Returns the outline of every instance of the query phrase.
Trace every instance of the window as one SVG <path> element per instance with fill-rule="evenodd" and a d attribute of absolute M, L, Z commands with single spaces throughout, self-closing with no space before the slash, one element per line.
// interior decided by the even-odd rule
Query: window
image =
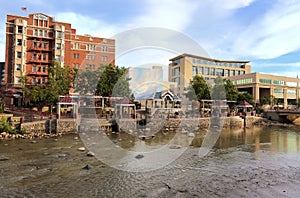
<path fill-rule="evenodd" d="M 216 75 L 219 76 L 224 76 L 224 69 L 216 69 Z"/>
<path fill-rule="evenodd" d="M 296 90 L 287 90 L 287 94 L 295 95 L 296 94 Z"/>
<path fill-rule="evenodd" d="M 46 29 L 44 32 L 44 37 L 48 37 L 48 33 Z"/>
<path fill-rule="evenodd" d="M 279 94 L 283 94 L 284 92 L 284 90 L 282 89 L 274 88 L 274 93 Z"/>
<path fill-rule="evenodd" d="M 209 75 L 209 68 L 205 67 L 204 70 L 204 75 Z"/>
<path fill-rule="evenodd" d="M 61 43 L 57 43 L 56 45 L 56 49 L 59 49 L 57 50 L 61 49 Z"/>
<path fill-rule="evenodd" d="M 80 49 L 80 43 L 74 43 L 74 49 Z"/>
<path fill-rule="evenodd" d="M 16 64 L 16 68 L 15 69 L 16 71 L 20 71 L 21 69 L 21 64 Z"/>
<path fill-rule="evenodd" d="M 44 76 L 41 80 L 41 84 L 45 84 L 45 79 Z"/>
<path fill-rule="evenodd" d="M 37 68 L 34 64 L 32 67 L 32 72 L 36 72 L 36 68 Z"/>
<path fill-rule="evenodd" d="M 102 61 L 105 62 L 107 61 L 107 56 L 102 56 Z"/>
<path fill-rule="evenodd" d="M 73 55 L 74 59 L 78 59 L 79 58 L 79 54 L 78 53 L 74 53 Z"/>
<path fill-rule="evenodd" d="M 245 79 L 240 79 L 236 81 L 237 86 L 238 85 L 243 84 L 247 84 L 252 83 L 252 78 L 247 78 Z"/>
<path fill-rule="evenodd" d="M 273 80 L 273 84 L 280 85 L 284 85 L 284 81 L 280 80 Z"/>
<path fill-rule="evenodd" d="M 18 26 L 18 28 L 17 32 L 19 33 L 23 33 L 23 26 Z"/>
<path fill-rule="evenodd" d="M 36 60 L 37 56 L 36 54 L 33 54 L 32 59 L 35 60 Z"/>
<path fill-rule="evenodd" d="M 86 50 L 91 51 L 95 51 L 96 50 L 96 46 L 95 45 L 87 44 L 86 46 Z"/>
<path fill-rule="evenodd" d="M 229 76 L 229 70 L 226 69 L 225 71 L 225 75 L 226 77 Z"/>
<path fill-rule="evenodd" d="M 22 39 L 17 39 L 17 46 L 22 46 Z"/>
<path fill-rule="evenodd" d="M 177 77 L 173 79 L 173 82 L 177 82 L 179 84 L 180 83 L 180 79 L 181 78 Z"/>
<path fill-rule="evenodd" d="M 203 67 L 198 67 L 198 74 L 203 74 Z"/>
<path fill-rule="evenodd" d="M 44 50 L 45 49 L 47 49 L 47 43 L 43 43 Z"/>
<path fill-rule="evenodd" d="M 176 76 L 179 76 L 180 70 L 180 68 L 178 67 L 176 68 L 174 68 L 174 74 L 172 75 Z"/>
<path fill-rule="evenodd" d="M 41 30 L 39 30 L 39 36 L 43 36 L 43 31 Z"/>
<path fill-rule="evenodd" d="M 94 60 L 95 59 L 95 55 L 89 54 L 86 55 L 86 60 Z"/>
<path fill-rule="evenodd" d="M 230 70 L 230 74 L 229 72 L 230 76 L 234 76 L 234 70 Z"/>
<path fill-rule="evenodd" d="M 215 74 L 215 68 L 210 68 L 210 75 L 214 76 Z"/>
<path fill-rule="evenodd" d="M 180 59 L 177 59 L 173 61 L 173 64 L 176 65 L 180 64 Z"/>
<path fill-rule="evenodd" d="M 194 66 L 192 68 L 192 74 L 197 74 L 197 68 L 198 67 Z M 177 69 L 177 68 L 176 67 L 176 69 Z M 174 68 L 174 70 L 175 70 L 175 69 Z M 174 73 L 175 73 L 175 72 L 174 71 Z"/>
<path fill-rule="evenodd" d="M 86 69 L 90 70 L 94 70 L 95 69 L 95 65 L 93 64 L 86 64 Z"/>
<path fill-rule="evenodd" d="M 103 52 L 107 52 L 108 51 L 108 47 L 106 46 L 102 46 L 102 50 Z"/>
<path fill-rule="evenodd" d="M 61 62 L 61 56 L 57 55 L 56 55 L 55 59 L 59 62 Z"/>
<path fill-rule="evenodd" d="M 17 52 L 17 58 L 22 58 L 22 52 Z"/>
<path fill-rule="evenodd" d="M 42 68 L 42 72 L 46 72 L 46 67 L 44 65 Z"/>
<path fill-rule="evenodd" d="M 38 36 L 38 30 L 36 28 L 34 31 L 34 36 Z"/>
<path fill-rule="evenodd" d="M 271 80 L 269 79 L 259 79 L 259 82 L 263 84 L 271 84 Z"/>
<path fill-rule="evenodd" d="M 46 54 L 41 55 L 43 56 L 43 60 L 46 61 L 46 56 L 47 58 Z"/>
<path fill-rule="evenodd" d="M 37 46 L 37 42 L 33 42 L 33 47 L 36 48 Z"/>
<path fill-rule="evenodd" d="M 36 84 L 36 78 L 32 78 L 32 84 Z"/>
<path fill-rule="evenodd" d="M 62 32 L 61 31 L 57 31 L 56 34 L 56 38 L 62 38 Z"/>

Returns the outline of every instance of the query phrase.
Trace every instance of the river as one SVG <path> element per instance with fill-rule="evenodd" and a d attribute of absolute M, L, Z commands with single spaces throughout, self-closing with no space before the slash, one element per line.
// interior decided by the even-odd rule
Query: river
<path fill-rule="evenodd" d="M 28 140 L 24 139 L 0 142 L 0 197 L 181 197 L 298 197 L 300 193 L 300 130 L 296 127 L 285 127 L 268 126 L 270 127 L 233 130 L 223 130 L 219 139 L 209 154 L 199 159 L 198 151 L 203 139 L 201 133 L 196 136 L 189 147 L 178 159 L 161 169 L 145 172 L 130 172 L 114 169 L 93 157 L 87 157 L 87 151 L 79 151 L 78 148 L 85 146 L 80 139 L 75 139 L 76 133 L 56 138 Z M 158 134 L 153 139 L 144 141 L 133 137 L 125 133 L 109 135 L 112 141 L 122 147 L 128 149 L 143 145 L 153 149 L 165 143 L 171 138 L 173 134 Z M 88 164 L 91 168 L 90 171 L 82 168 Z"/>

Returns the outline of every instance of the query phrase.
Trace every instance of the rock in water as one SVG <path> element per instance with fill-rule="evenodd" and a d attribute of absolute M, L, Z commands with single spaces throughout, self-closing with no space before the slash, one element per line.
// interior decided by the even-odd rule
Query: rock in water
<path fill-rule="evenodd" d="M 77 149 L 80 151 L 85 151 L 85 147 L 81 147 Z"/>
<path fill-rule="evenodd" d="M 96 155 L 92 152 L 90 150 L 87 154 L 88 157 L 94 157 Z"/>
<path fill-rule="evenodd" d="M 137 159 L 140 159 L 144 157 L 143 155 L 139 154 L 138 155 L 134 157 Z"/>
<path fill-rule="evenodd" d="M 88 170 L 92 169 L 92 167 L 91 166 L 87 164 L 87 165 L 83 167 L 83 169 Z"/>

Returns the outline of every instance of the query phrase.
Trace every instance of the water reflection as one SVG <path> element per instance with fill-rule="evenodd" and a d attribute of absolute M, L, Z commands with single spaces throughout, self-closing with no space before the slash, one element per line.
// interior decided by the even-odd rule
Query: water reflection
<path fill-rule="evenodd" d="M 291 152 L 300 152 L 300 137 L 299 128 L 289 128 L 267 127 L 263 128 L 259 127 L 254 127 L 247 129 L 224 129 L 214 147 L 216 149 L 223 149 L 245 145 L 250 146 L 248 151 L 253 152 L 261 150 L 266 150 L 274 152 L 282 152 L 286 153 Z M 156 133 L 156 136 L 150 139 L 142 140 L 126 133 L 112 134 L 110 135 L 110 139 L 121 147 L 130 150 L 143 151 L 160 148 L 165 145 L 170 143 L 178 145 L 186 146 L 201 147 L 204 138 L 206 134 L 206 131 L 199 131 L 194 138 L 190 144 L 191 139 L 187 137 L 187 134 L 182 134 L 175 138 L 175 132 L 164 133 L 160 132 Z"/>

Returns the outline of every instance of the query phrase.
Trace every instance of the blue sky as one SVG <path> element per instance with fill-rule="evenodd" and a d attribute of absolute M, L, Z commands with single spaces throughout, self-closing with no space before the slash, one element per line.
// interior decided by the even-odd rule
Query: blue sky
<path fill-rule="evenodd" d="M 13 14 L 26 16 L 30 13 L 41 12 L 55 17 L 57 21 L 70 22 L 79 34 L 89 34 L 100 37 L 110 37 L 135 28 L 154 27 L 167 28 L 181 33 L 189 37 L 200 45 L 212 58 L 223 59 L 229 59 L 250 60 L 253 71 L 296 77 L 300 67 L 300 0 L 294 0 L 180 0 L 129 0 L 125 1 L 119 0 L 53 0 L 49 1 L 41 0 L 0 0 L 0 61 L 4 61 L 5 31 L 6 14 Z M 136 66 L 144 64 L 148 61 L 141 57 L 139 62 L 132 61 L 137 56 L 136 52 L 126 57 L 120 57 L 116 61 L 119 66 Z M 157 58 L 154 63 L 168 65 L 168 59 L 175 56 L 169 53 L 159 56 L 150 53 L 152 61 Z M 23 6 L 28 8 L 26 12 L 20 10 Z M 146 54 L 145 50 L 140 52 Z"/>

